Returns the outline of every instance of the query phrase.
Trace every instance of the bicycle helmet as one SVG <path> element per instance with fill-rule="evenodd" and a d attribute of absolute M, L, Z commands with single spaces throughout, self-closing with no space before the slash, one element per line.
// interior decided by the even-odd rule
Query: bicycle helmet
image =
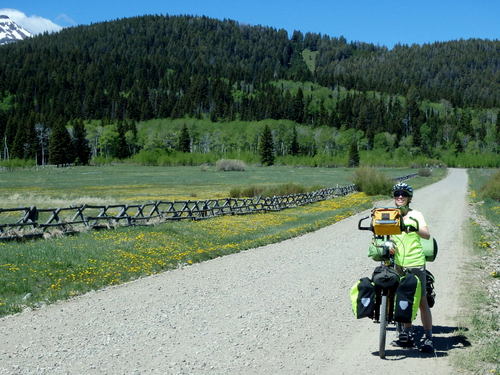
<path fill-rule="evenodd" d="M 392 189 L 393 194 L 398 191 L 402 191 L 407 193 L 411 199 L 412 195 L 413 197 L 413 188 L 409 185 L 403 182 L 398 182 L 400 183 L 395 184 Z"/>

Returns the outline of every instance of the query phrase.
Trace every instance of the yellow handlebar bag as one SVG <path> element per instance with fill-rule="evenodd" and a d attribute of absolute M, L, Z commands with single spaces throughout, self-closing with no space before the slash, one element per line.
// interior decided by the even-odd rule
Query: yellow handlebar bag
<path fill-rule="evenodd" d="M 398 208 L 376 208 L 372 210 L 372 222 L 373 232 L 377 235 L 394 235 L 402 233 L 402 222 L 401 213 Z"/>

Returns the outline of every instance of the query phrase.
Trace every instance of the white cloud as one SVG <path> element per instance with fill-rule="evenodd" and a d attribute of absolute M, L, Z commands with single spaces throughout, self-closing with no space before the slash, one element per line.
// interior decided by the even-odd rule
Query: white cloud
<path fill-rule="evenodd" d="M 16 23 L 24 28 L 33 34 L 38 34 L 42 33 L 46 31 L 51 32 L 56 32 L 61 30 L 63 28 L 61 26 L 54 23 L 50 20 L 45 18 L 34 15 L 29 16 L 18 10 L 5 8 L 0 10 L 0 14 L 6 15 L 10 18 Z"/>
<path fill-rule="evenodd" d="M 63 24 L 66 24 L 74 26 L 78 23 L 77 22 L 69 16 L 65 14 L 61 14 L 56 17 L 56 21 L 62 21 Z"/>

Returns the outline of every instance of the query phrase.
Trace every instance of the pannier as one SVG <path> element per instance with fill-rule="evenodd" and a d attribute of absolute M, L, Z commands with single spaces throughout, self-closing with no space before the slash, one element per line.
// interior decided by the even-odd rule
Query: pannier
<path fill-rule="evenodd" d="M 387 249 L 384 249 L 382 246 L 384 242 L 383 238 L 378 238 L 374 237 L 368 249 L 368 257 L 372 258 L 375 261 L 381 261 L 388 258 L 389 255 Z"/>
<path fill-rule="evenodd" d="M 438 251 L 438 245 L 436 239 L 432 237 L 428 239 L 424 239 L 422 237 L 420 240 L 427 263 L 428 262 L 433 262 L 435 259 L 437 255 Z"/>
<path fill-rule="evenodd" d="M 372 275 L 372 280 L 376 287 L 394 289 L 397 287 L 400 281 L 400 277 L 396 271 L 392 268 L 384 265 L 382 265 L 375 268 Z"/>
<path fill-rule="evenodd" d="M 371 318 L 373 317 L 375 302 L 375 287 L 369 278 L 366 277 L 361 279 L 351 288 L 350 293 L 351 302 L 352 306 L 352 310 L 357 319 L 367 317 Z"/>
<path fill-rule="evenodd" d="M 426 295 L 429 307 L 431 308 L 434 306 L 435 302 L 436 292 L 435 294 L 434 285 L 435 279 L 432 273 L 426 269 Z"/>
<path fill-rule="evenodd" d="M 419 307 L 421 296 L 421 283 L 418 277 L 412 273 L 408 273 L 406 276 L 402 277 L 398 287 L 397 287 L 395 295 L 394 316 L 394 321 L 402 323 L 411 323 L 415 318 Z"/>

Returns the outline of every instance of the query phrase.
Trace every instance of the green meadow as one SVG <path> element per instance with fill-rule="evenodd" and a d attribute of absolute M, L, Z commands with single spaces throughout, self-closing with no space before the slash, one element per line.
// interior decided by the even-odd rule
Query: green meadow
<path fill-rule="evenodd" d="M 160 200 L 198 200 L 229 197 L 231 188 L 255 185 L 271 186 L 289 183 L 293 183 L 309 187 L 314 186 L 329 187 L 352 184 L 353 169 L 345 168 L 315 168 L 280 166 L 264 167 L 250 166 L 244 171 L 219 171 L 213 166 L 180 166 L 176 167 L 142 166 L 123 164 L 112 165 L 59 168 L 54 167 L 18 169 L 0 172 L 0 208 L 6 208 L 36 206 L 42 208 L 67 207 L 71 205 L 94 204 L 98 205 L 143 203 Z M 417 169 L 405 168 L 387 168 L 381 169 L 387 176 L 395 177 L 416 173 Z M 443 170 L 438 168 L 435 174 L 439 175 Z"/>

